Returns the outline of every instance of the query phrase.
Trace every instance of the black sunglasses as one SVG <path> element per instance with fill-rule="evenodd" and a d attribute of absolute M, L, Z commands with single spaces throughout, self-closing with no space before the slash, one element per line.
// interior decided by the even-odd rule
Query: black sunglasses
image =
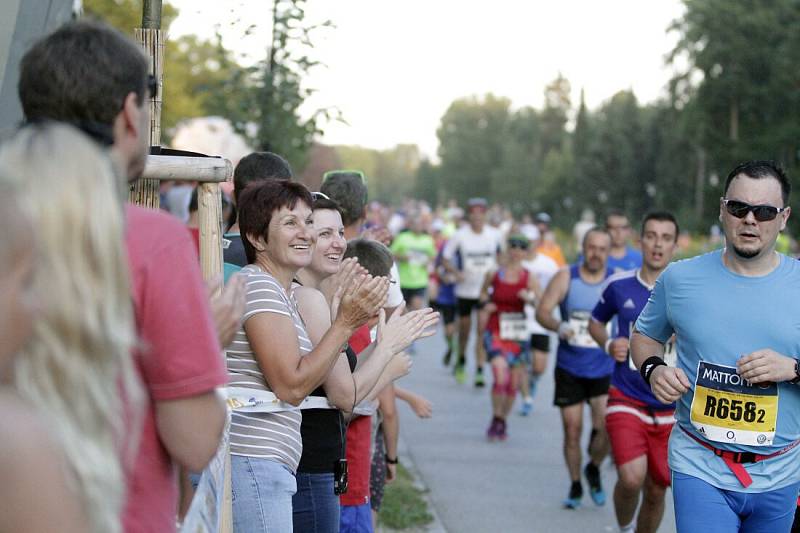
<path fill-rule="evenodd" d="M 752 211 L 755 219 L 760 222 L 769 221 L 773 220 L 781 213 L 785 211 L 787 207 L 778 208 L 770 205 L 752 205 L 744 202 L 722 198 L 722 201 L 728 213 L 737 218 L 742 218 L 746 217 L 748 213 Z"/>
<path fill-rule="evenodd" d="M 515 248 L 523 250 L 527 250 L 529 248 L 529 244 L 523 241 L 522 241 L 513 240 L 508 242 L 509 247 L 511 248 Z"/>
<path fill-rule="evenodd" d="M 156 98 L 158 93 L 158 81 L 154 75 L 150 74 L 147 77 L 147 86 L 149 93 L 150 98 Z"/>

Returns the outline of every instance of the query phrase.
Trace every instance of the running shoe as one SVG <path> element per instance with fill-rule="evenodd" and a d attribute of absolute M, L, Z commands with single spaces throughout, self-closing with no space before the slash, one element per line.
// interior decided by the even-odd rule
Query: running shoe
<path fill-rule="evenodd" d="M 485 386 L 485 381 L 484 377 L 483 372 L 476 372 L 476 374 L 474 380 L 474 386 L 477 388 L 481 388 Z"/>
<path fill-rule="evenodd" d="M 581 505 L 582 493 L 582 487 L 579 481 L 572 484 L 567 498 L 563 501 L 563 505 L 565 509 L 577 509 Z"/>
<path fill-rule="evenodd" d="M 443 358 L 443 366 L 448 367 L 449 367 L 451 361 L 452 355 L 452 348 L 448 348 L 448 349 Z"/>
<path fill-rule="evenodd" d="M 504 441 L 508 438 L 506 420 L 504 419 L 499 419 L 498 424 L 498 432 L 497 437 L 498 435 L 499 440 Z"/>
<path fill-rule="evenodd" d="M 606 495 L 602 487 L 600 473 L 598 467 L 591 463 L 588 463 L 584 469 L 584 473 L 589 484 L 590 491 L 590 495 L 594 503 L 598 506 L 603 506 L 606 502 Z"/>
<path fill-rule="evenodd" d="M 496 417 L 493 417 L 489 427 L 487 430 L 487 438 L 491 441 L 497 440 L 499 437 L 499 432 L 500 428 L 499 421 Z"/>
<path fill-rule="evenodd" d="M 531 399 L 535 395 L 537 388 L 538 381 L 539 377 L 535 375 L 531 374 L 529 376 L 529 396 Z"/>
<path fill-rule="evenodd" d="M 463 362 L 458 362 L 460 363 L 456 363 L 454 370 L 454 375 L 457 383 L 461 384 L 465 383 L 466 379 L 466 372 L 465 367 Z"/>
<path fill-rule="evenodd" d="M 527 397 L 529 398 L 525 398 L 520 409 L 519 414 L 521 416 L 528 416 L 532 412 L 533 406 L 533 401 L 531 397 Z"/>

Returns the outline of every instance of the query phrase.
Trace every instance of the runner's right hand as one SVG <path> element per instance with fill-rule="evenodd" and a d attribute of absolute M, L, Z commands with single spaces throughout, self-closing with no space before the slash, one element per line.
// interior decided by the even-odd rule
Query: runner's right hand
<path fill-rule="evenodd" d="M 558 330 L 558 334 L 559 338 L 563 340 L 567 340 L 574 336 L 574 331 L 570 325 L 566 322 L 562 322 L 559 326 Z"/>
<path fill-rule="evenodd" d="M 651 389 L 655 397 L 661 402 L 665 404 L 669 404 L 675 402 L 685 393 L 690 389 L 691 385 L 686 375 L 682 369 L 663 365 L 659 365 L 650 373 L 650 381 Z"/>
<path fill-rule="evenodd" d="M 617 362 L 621 362 L 623 363 L 627 361 L 629 350 L 629 340 L 625 337 L 617 337 L 610 342 L 608 348 L 608 352 Z"/>

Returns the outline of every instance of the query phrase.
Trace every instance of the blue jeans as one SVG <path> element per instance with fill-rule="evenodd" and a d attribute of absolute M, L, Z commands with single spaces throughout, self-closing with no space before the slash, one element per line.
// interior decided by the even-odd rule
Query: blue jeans
<path fill-rule="evenodd" d="M 274 460 L 231 455 L 231 468 L 233 525 L 234 533 L 292 533 L 292 497 L 297 489 L 295 477 L 286 465 Z"/>
<path fill-rule="evenodd" d="M 319 533 L 339 533 L 340 511 L 339 497 L 334 494 L 334 473 L 304 473 L 298 472 L 296 476 L 297 482 L 297 491 L 292 500 L 294 530 L 298 532 Z"/>
<path fill-rule="evenodd" d="M 673 471 L 672 482 L 677 532 L 682 533 L 774 533 L 789 532 L 794 518 L 799 484 L 761 493 L 746 493 L 720 489 L 692 476 Z"/>

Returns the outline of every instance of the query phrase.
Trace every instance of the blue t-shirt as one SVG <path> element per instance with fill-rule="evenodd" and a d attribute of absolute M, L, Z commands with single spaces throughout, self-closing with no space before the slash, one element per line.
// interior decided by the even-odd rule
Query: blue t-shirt
<path fill-rule="evenodd" d="M 556 365 L 576 377 L 595 379 L 609 376 L 613 370 L 614 360 L 606 354 L 603 348 L 598 346 L 589 335 L 588 326 L 592 311 L 597 303 L 605 283 L 605 279 L 599 283 L 591 284 L 584 281 L 580 276 L 579 263 L 570 266 L 570 283 L 565 299 L 561 302 L 560 309 L 562 320 L 569 322 L 575 334 L 568 340 L 560 340 L 558 348 Z M 607 271 L 606 278 L 611 273 Z"/>
<path fill-rule="evenodd" d="M 454 283 L 444 283 L 442 278 L 445 272 L 445 270 L 442 264 L 443 254 L 443 249 L 440 249 L 435 260 L 435 267 L 439 276 L 440 285 L 436 299 L 436 303 L 443 306 L 455 306 L 457 302 Z M 461 269 L 460 254 L 457 252 L 454 260 L 455 268 Z"/>
<path fill-rule="evenodd" d="M 231 276 L 239 271 L 248 264 L 240 233 L 226 233 L 223 237 L 223 262 L 224 282 L 227 283 Z"/>
<path fill-rule="evenodd" d="M 616 337 L 629 338 L 632 327 L 650 297 L 651 289 L 640 279 L 638 270 L 631 270 L 612 275 L 606 282 L 606 286 L 599 300 L 592 313 L 592 319 L 604 324 L 616 316 L 617 332 Z M 656 410 L 674 410 L 675 404 L 665 405 L 655 398 L 649 386 L 640 375 L 639 371 L 631 368 L 630 354 L 625 362 L 616 362 L 612 376 L 611 383 L 628 397 L 641 401 Z"/>
<path fill-rule="evenodd" d="M 699 478 L 719 488 L 743 492 L 761 492 L 781 488 L 800 481 L 800 446 L 783 455 L 744 466 L 754 481 L 750 487 L 744 488 L 722 460 L 688 436 L 677 426 L 707 441 L 715 434 L 717 439 L 721 438 L 717 427 L 728 424 L 727 438 L 735 438 L 738 444 L 714 440 L 709 442 L 717 448 L 735 451 L 747 451 L 767 455 L 780 450 L 800 438 L 800 387 L 787 383 L 758 386 L 741 379 L 735 373 L 736 362 L 743 355 L 765 348 L 793 357 L 800 355 L 800 263 L 780 254 L 780 265 L 764 277 L 747 277 L 731 272 L 722 263 L 722 251 L 718 250 L 670 265 L 657 281 L 649 301 L 636 323 L 637 330 L 658 342 L 664 342 L 675 332 L 677 339 L 677 366 L 685 372 L 692 386 L 678 401 L 676 416 L 678 422 L 670 437 L 669 460 L 672 470 Z M 766 444 L 744 445 L 749 438 Z M 767 397 L 777 402 L 777 408 L 765 402 Z M 710 387 L 716 387 L 719 392 L 709 395 Z M 694 413 L 691 406 L 696 396 L 698 400 Z M 777 411 L 777 423 L 773 426 L 775 418 L 769 415 Z M 774 437 L 770 445 L 768 439 L 773 429 Z M 703 427 L 702 435 L 696 428 Z"/>
<path fill-rule="evenodd" d="M 616 273 L 641 268 L 642 264 L 642 256 L 641 252 L 629 246 L 626 246 L 626 254 L 621 258 L 616 258 L 609 254 L 607 260 L 607 267 L 612 273 Z"/>

